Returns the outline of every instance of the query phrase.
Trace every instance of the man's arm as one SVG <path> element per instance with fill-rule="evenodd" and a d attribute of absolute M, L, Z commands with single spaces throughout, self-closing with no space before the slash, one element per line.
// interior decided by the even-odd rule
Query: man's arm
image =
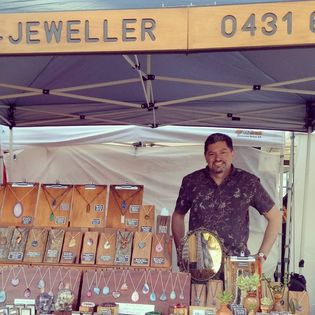
<path fill-rule="evenodd" d="M 180 248 L 181 242 L 185 235 L 185 227 L 184 220 L 185 214 L 180 214 L 174 211 L 172 217 L 172 234 L 174 238 L 175 245 L 177 250 Z"/>
<path fill-rule="evenodd" d="M 281 222 L 281 212 L 274 205 L 268 212 L 264 213 L 264 215 L 268 222 L 268 224 L 265 231 L 263 240 L 259 250 L 259 252 L 263 252 L 267 257 L 277 237 L 280 230 Z"/>

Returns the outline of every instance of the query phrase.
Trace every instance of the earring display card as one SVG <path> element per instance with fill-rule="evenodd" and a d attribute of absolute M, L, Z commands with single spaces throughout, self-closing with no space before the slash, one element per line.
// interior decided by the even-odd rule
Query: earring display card
<path fill-rule="evenodd" d="M 35 205 L 36 205 L 38 190 L 38 184 L 20 183 L 22 184 L 6 184 L 5 189 L 3 200 L 3 204 L 1 214 L 1 220 L 3 225 L 16 225 L 20 226 L 22 225 L 29 226 L 33 224 Z"/>
<path fill-rule="evenodd" d="M 221 280 L 209 280 L 207 284 L 207 290 L 206 306 L 215 307 L 217 310 L 220 306 L 220 301 L 218 300 L 218 296 L 222 293 L 223 289 L 223 281 Z"/>
<path fill-rule="evenodd" d="M 99 234 L 99 232 L 93 231 L 87 231 L 84 236 L 82 249 L 81 256 L 81 264 L 95 264 L 96 253 L 98 240 Z"/>
<path fill-rule="evenodd" d="M 137 231 L 139 226 L 139 214 L 143 199 L 143 185 L 111 185 L 110 187 L 109 202 L 108 206 L 106 227 L 122 229 L 126 229 L 134 231 Z"/>
<path fill-rule="evenodd" d="M 134 236 L 133 245 L 132 259 L 131 266 L 149 266 L 150 264 L 151 249 L 152 237 L 152 233 L 142 232 L 135 232 Z"/>
<path fill-rule="evenodd" d="M 204 284 L 199 284 L 193 283 L 191 286 L 191 298 L 190 305 L 195 306 L 206 306 L 206 285 Z"/>
<path fill-rule="evenodd" d="M 116 229 L 106 228 L 100 235 L 99 243 L 98 244 L 97 253 L 96 264 L 109 265 L 114 265 L 115 254 L 116 250 L 116 237 L 117 231 Z"/>
<path fill-rule="evenodd" d="M 107 190 L 107 186 L 101 185 L 75 185 L 74 188 L 73 204 L 72 209 L 70 216 L 70 226 L 75 227 L 105 227 L 105 211 Z"/>
<path fill-rule="evenodd" d="M 42 229 L 32 228 L 29 233 L 28 239 L 26 245 L 25 253 L 23 262 L 42 262 L 44 256 L 47 239 L 48 234 L 48 230 L 44 228 Z"/>
<path fill-rule="evenodd" d="M 10 248 L 11 239 L 13 235 L 14 229 L 14 227 L 1 227 L 0 230 L 0 261 L 6 261 L 8 257 L 9 248 Z"/>
<path fill-rule="evenodd" d="M 83 233 L 81 230 L 77 229 L 72 229 L 74 230 L 70 230 L 66 231 L 63 246 L 62 252 L 60 260 L 60 263 L 66 263 L 64 264 L 71 263 L 69 264 L 75 263 L 79 263 L 80 259 L 80 253 L 82 242 L 83 237 Z"/>
<path fill-rule="evenodd" d="M 124 265 L 128 266 L 130 265 L 132 246 L 133 236 L 133 232 L 129 231 L 125 231 L 119 230 L 117 232 L 116 241 L 116 245 L 115 262 L 114 260 L 115 265 Z"/>
<path fill-rule="evenodd" d="M 139 222 L 139 231 L 142 232 L 153 232 L 155 215 L 155 206 L 153 205 L 142 205 L 141 207 L 140 205 Z"/>
<path fill-rule="evenodd" d="M 25 248 L 29 232 L 29 229 L 24 227 L 18 227 L 14 229 L 13 235 L 11 239 L 10 246 L 8 254 L 8 261 L 22 261 L 24 256 Z"/>
<path fill-rule="evenodd" d="M 172 237 L 168 235 L 163 233 L 158 233 L 160 234 L 153 234 L 152 240 L 151 259 L 151 267 L 158 268 L 171 268 L 172 264 Z"/>
<path fill-rule="evenodd" d="M 48 234 L 48 238 L 44 257 L 44 262 L 51 263 L 58 263 L 60 258 L 63 242 L 65 231 L 62 229 L 50 229 Z"/>
<path fill-rule="evenodd" d="M 73 193 L 73 185 L 51 184 L 53 185 L 41 185 L 40 189 L 40 193 L 38 202 L 38 206 L 36 207 L 35 226 L 56 227 L 67 227 L 68 225 L 70 214 L 72 197 Z"/>

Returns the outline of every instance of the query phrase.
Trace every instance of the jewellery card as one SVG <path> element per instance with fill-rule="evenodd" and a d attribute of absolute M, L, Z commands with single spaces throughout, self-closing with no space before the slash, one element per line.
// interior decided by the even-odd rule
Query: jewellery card
<path fill-rule="evenodd" d="M 25 248 L 29 232 L 29 229 L 24 227 L 16 227 L 14 230 L 13 235 L 11 239 L 10 246 L 8 254 L 8 260 L 11 261 L 22 261 L 24 256 Z"/>
<path fill-rule="evenodd" d="M 115 261 L 115 265 L 130 265 L 132 247 L 133 233 L 134 232 L 128 231 L 117 230 L 116 241 L 116 246 Z"/>
<path fill-rule="evenodd" d="M 20 183 L 14 184 L 7 184 L 5 189 L 3 201 L 3 205 L 1 213 L 1 220 L 3 225 L 16 225 L 23 226 L 21 225 L 29 226 L 33 224 L 34 218 L 34 212 L 36 204 L 38 191 L 38 184 Z"/>
<path fill-rule="evenodd" d="M 195 306 L 206 306 L 206 286 L 205 284 L 201 284 L 193 283 L 191 286 L 191 298 L 190 305 Z"/>
<path fill-rule="evenodd" d="M 40 229 L 34 228 L 32 228 L 29 233 L 29 234 L 26 246 L 24 258 L 24 262 L 42 262 L 43 260 L 48 233 L 48 230 L 44 228 Z"/>
<path fill-rule="evenodd" d="M 220 306 L 220 301 L 218 300 L 218 296 L 222 293 L 223 289 L 223 281 L 221 280 L 209 280 L 207 284 L 207 289 L 206 306 L 209 306 L 214 307 L 218 309 Z"/>
<path fill-rule="evenodd" d="M 163 233 L 158 233 L 160 234 L 153 234 L 152 240 L 151 259 L 151 267 L 158 268 L 171 268 L 172 264 L 172 237 L 168 235 Z"/>
<path fill-rule="evenodd" d="M 155 213 L 155 206 L 153 205 L 142 205 L 141 207 L 140 205 L 139 222 L 139 231 L 142 232 L 153 232 L 154 223 Z"/>
<path fill-rule="evenodd" d="M 117 229 L 107 228 L 100 234 L 99 245 L 98 243 L 97 253 L 96 264 L 113 265 L 114 265 L 115 254 L 116 250 L 116 237 Z"/>
<path fill-rule="evenodd" d="M 70 226 L 75 227 L 92 227 L 96 228 L 105 226 L 105 210 L 107 190 L 107 186 L 101 185 L 75 185 L 74 188 L 73 205 L 72 210 L 70 216 Z"/>
<path fill-rule="evenodd" d="M 212 307 L 206 306 L 189 306 L 189 314 L 192 315 L 216 315 L 217 313 L 216 309 Z"/>
<path fill-rule="evenodd" d="M 82 250 L 81 255 L 81 264 L 95 264 L 96 253 L 99 234 L 99 232 L 93 231 L 86 231 L 84 235 Z"/>
<path fill-rule="evenodd" d="M 80 253 L 82 242 L 83 236 L 83 232 L 79 229 L 73 229 L 75 230 L 70 230 L 66 231 L 63 246 L 62 252 L 60 260 L 60 263 L 68 263 L 72 264 L 75 263 L 79 263 L 80 259 Z"/>
<path fill-rule="evenodd" d="M 127 229 L 133 231 L 137 231 L 139 224 L 139 214 L 143 199 L 143 185 L 111 185 L 110 187 L 109 202 L 108 206 L 106 227 L 116 228 L 123 229 Z"/>
<path fill-rule="evenodd" d="M 1 227 L 0 230 L 0 261 L 6 261 L 8 257 L 8 254 L 10 246 L 11 239 L 14 231 L 14 227 Z"/>
<path fill-rule="evenodd" d="M 152 239 L 152 233 L 142 232 L 135 232 L 134 235 L 133 245 L 132 260 L 131 265 L 134 266 L 149 266 L 150 264 L 151 247 Z"/>
<path fill-rule="evenodd" d="M 48 234 L 48 238 L 44 257 L 44 262 L 51 263 L 58 263 L 60 258 L 63 243 L 64 235 L 65 231 L 62 229 L 50 229 Z"/>
<path fill-rule="evenodd" d="M 52 184 L 52 185 L 46 184 L 48 185 L 41 185 L 40 189 L 40 193 L 38 201 L 38 206 L 36 207 L 35 226 L 56 227 L 67 227 L 69 221 L 73 191 L 73 185 Z"/>

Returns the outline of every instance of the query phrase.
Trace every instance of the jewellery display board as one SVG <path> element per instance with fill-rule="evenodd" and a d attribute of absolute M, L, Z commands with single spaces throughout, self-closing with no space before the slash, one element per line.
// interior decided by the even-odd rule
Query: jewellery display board
<path fill-rule="evenodd" d="M 141 207 L 140 205 L 139 222 L 139 231 L 142 232 L 153 232 L 154 227 L 155 211 L 155 206 L 153 205 L 142 205 Z"/>
<path fill-rule="evenodd" d="M 217 309 L 218 309 L 220 305 L 220 301 L 218 300 L 218 296 L 222 293 L 223 289 L 223 281 L 221 280 L 209 280 L 207 283 L 207 295 L 206 306 L 214 307 Z"/>
<path fill-rule="evenodd" d="M 155 305 L 156 309 L 164 314 L 168 314 L 169 305 L 178 304 L 184 304 L 189 305 L 190 299 L 190 274 L 186 273 L 174 273 L 164 270 L 128 269 L 100 269 L 96 270 L 88 270 L 83 273 L 83 277 L 80 301 L 89 301 L 93 302 L 97 305 L 110 302 L 121 303 L 128 303 L 151 304 Z"/>
<path fill-rule="evenodd" d="M 13 235 L 14 229 L 14 227 L 0 227 L 0 261 L 6 261 L 8 257 L 9 248 L 10 248 L 11 239 Z"/>
<path fill-rule="evenodd" d="M 160 234 L 153 234 L 152 242 L 151 257 L 151 267 L 158 268 L 171 268 L 172 264 L 172 237 L 168 235 L 163 233 L 158 233 Z"/>
<path fill-rule="evenodd" d="M 40 189 L 40 193 L 38 203 L 36 209 L 35 226 L 58 227 L 67 227 L 69 220 L 71 207 L 73 191 L 73 185 L 68 185 L 54 184 L 50 185 L 41 185 Z"/>
<path fill-rule="evenodd" d="M 72 210 L 70 216 L 70 226 L 75 227 L 105 227 L 105 214 L 106 200 L 107 186 L 101 185 L 74 185 L 74 194 Z"/>
<path fill-rule="evenodd" d="M 150 264 L 151 250 L 152 237 L 152 233 L 142 232 L 136 232 L 134 233 L 133 246 L 133 250 L 132 255 L 131 266 L 149 266 Z"/>
<path fill-rule="evenodd" d="M 29 232 L 29 229 L 25 227 L 16 227 L 14 230 L 10 243 L 8 254 L 8 261 L 21 261 L 23 260 L 25 248 Z"/>
<path fill-rule="evenodd" d="M 123 265 L 128 266 L 130 265 L 131 257 L 132 246 L 133 236 L 133 232 L 129 231 L 125 231 L 119 230 L 117 231 L 116 240 L 116 246 L 115 259 L 114 264 L 117 265 Z"/>
<path fill-rule="evenodd" d="M 116 236 L 117 230 L 115 229 L 110 228 L 106 228 L 100 235 L 97 251 L 96 264 L 109 265 L 114 265 L 115 254 L 116 250 Z"/>
<path fill-rule="evenodd" d="M 79 229 L 73 229 L 65 232 L 64 242 L 60 259 L 60 263 L 68 263 L 72 264 L 75 263 L 79 263 L 80 259 L 80 253 L 82 242 L 83 236 L 83 232 Z"/>
<path fill-rule="evenodd" d="M 2 291 L 4 291 L 6 297 L 5 302 L 7 304 L 13 303 L 15 299 L 35 299 L 43 290 L 52 296 L 55 296 L 60 289 L 68 283 L 77 298 L 79 295 L 79 289 L 82 272 L 76 268 L 49 267 L 43 266 L 9 265 L 6 266 L 0 266 L 0 272 L 3 276 Z M 1 298 L 1 291 L 0 293 L 0 300 Z"/>
<path fill-rule="evenodd" d="M 1 224 L 6 225 L 24 225 L 29 226 L 33 224 L 34 218 L 34 213 L 37 200 L 38 192 L 38 184 L 20 183 L 13 184 L 9 183 L 5 186 L 3 198 L 3 202 L 1 212 Z"/>
<path fill-rule="evenodd" d="M 99 234 L 99 232 L 93 231 L 87 231 L 86 233 L 85 231 L 83 242 L 81 254 L 81 264 L 95 264 L 96 255 L 97 245 Z"/>
<path fill-rule="evenodd" d="M 64 235 L 65 232 L 64 229 L 50 229 L 49 231 L 44 258 L 44 262 L 49 263 L 58 263 L 60 258 L 63 243 Z"/>
<path fill-rule="evenodd" d="M 40 229 L 36 228 L 31 228 L 29 234 L 28 239 L 26 244 L 25 253 L 23 261 L 26 262 L 42 262 L 44 256 L 47 239 L 48 234 L 48 230 L 44 228 Z"/>
<path fill-rule="evenodd" d="M 125 229 L 134 231 L 138 230 L 139 224 L 139 213 L 143 198 L 143 185 L 110 185 L 109 203 L 108 205 L 106 227 Z"/>
<path fill-rule="evenodd" d="M 191 298 L 190 305 L 195 306 L 205 306 L 206 304 L 206 284 L 200 284 L 194 283 L 192 284 L 191 285 Z"/>

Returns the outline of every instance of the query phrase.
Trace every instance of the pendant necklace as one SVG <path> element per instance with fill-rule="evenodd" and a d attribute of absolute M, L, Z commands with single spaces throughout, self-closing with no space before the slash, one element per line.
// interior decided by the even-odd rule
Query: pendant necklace
<path fill-rule="evenodd" d="M 76 237 L 81 234 L 81 230 L 79 233 L 78 231 L 75 235 L 71 234 L 74 232 L 70 232 L 70 238 L 68 243 L 68 247 L 71 248 L 76 246 Z"/>
<path fill-rule="evenodd" d="M 138 278 L 139 278 L 138 276 L 134 276 L 137 280 L 137 285 L 135 286 L 134 282 L 130 274 L 129 272 L 129 275 L 130 281 L 132 285 L 133 289 L 133 292 L 131 296 L 131 300 L 134 302 L 138 302 L 140 297 L 139 296 L 138 289 L 142 282 L 144 277 L 145 273 L 141 271 L 137 271 L 140 272 L 142 272 L 142 276 L 141 276 L 139 281 Z"/>
<path fill-rule="evenodd" d="M 150 219 L 151 218 L 150 213 L 154 208 L 153 204 L 152 206 L 149 206 L 148 210 L 146 210 L 146 206 L 143 207 L 144 213 L 144 218 L 146 222 L 147 223 Z"/>
<path fill-rule="evenodd" d="M 7 245 L 8 239 L 7 239 L 9 231 L 9 228 L 0 228 L 0 245 Z"/>
<path fill-rule="evenodd" d="M 38 239 L 41 239 L 42 234 L 43 234 L 48 230 L 44 229 L 31 229 L 32 235 L 32 241 L 31 243 L 32 247 L 38 247 L 39 243 Z"/>
<path fill-rule="evenodd" d="M 103 186 L 101 190 L 102 191 L 100 191 L 93 197 L 91 201 L 87 200 L 84 194 L 82 194 L 80 190 L 76 185 L 75 188 L 78 193 L 81 197 L 86 203 L 86 213 L 90 213 L 91 208 L 91 204 L 105 191 L 106 187 L 107 186 Z M 85 190 L 86 192 L 86 189 Z"/>
<path fill-rule="evenodd" d="M 15 218 L 20 218 L 22 215 L 24 211 L 23 203 L 22 202 L 36 187 L 35 185 L 30 189 L 20 198 L 19 199 L 17 195 L 15 192 L 11 187 L 9 183 L 7 186 L 14 197 L 16 201 L 12 208 L 12 212 Z"/>
<path fill-rule="evenodd" d="M 118 231 L 119 237 L 120 235 L 120 241 L 119 239 L 120 246 L 119 246 L 122 250 L 128 247 L 129 244 L 131 240 L 132 232 L 126 232 L 128 231 L 124 232 Z"/>
<path fill-rule="evenodd" d="M 98 271 L 94 271 L 94 274 L 90 283 L 89 275 L 89 271 L 86 271 L 86 275 L 87 283 L 88 291 L 87 289 L 86 296 L 89 298 L 93 297 L 92 296 L 92 291 L 91 289 L 97 272 Z"/>
<path fill-rule="evenodd" d="M 113 273 L 114 277 L 114 291 L 112 292 L 112 296 L 116 299 L 120 297 L 121 294 L 119 290 L 118 289 L 120 286 L 120 284 L 122 280 L 123 273 L 121 273 L 120 278 L 118 285 L 117 286 L 116 272 Z M 119 272 L 121 272 L 121 270 L 116 270 Z"/>
<path fill-rule="evenodd" d="M 178 276 L 178 282 L 180 289 L 179 299 L 183 300 L 185 299 L 184 292 L 187 281 L 189 277 L 189 276 L 190 275 L 186 274 L 183 286 L 182 284 Z"/>
<path fill-rule="evenodd" d="M 53 289 L 54 289 L 55 283 L 58 278 L 58 275 L 60 280 L 61 276 L 61 270 L 62 269 L 58 268 L 55 278 L 54 276 L 54 280 L 52 281 L 51 273 L 51 269 L 49 266 L 48 270 L 49 282 L 50 287 L 48 293 L 49 295 L 53 297 L 54 296 Z"/>
<path fill-rule="evenodd" d="M 99 285 L 101 277 L 101 273 L 99 277 L 98 276 L 98 272 L 96 269 L 95 274 L 95 286 L 93 287 L 93 291 L 96 295 L 100 295 L 100 289 Z"/>
<path fill-rule="evenodd" d="M 113 232 L 107 239 L 105 232 L 104 235 L 104 239 L 105 239 L 104 243 L 103 248 L 106 249 L 106 250 L 111 248 L 111 242 L 110 242 L 112 238 L 116 235 L 116 232 Z"/>
<path fill-rule="evenodd" d="M 112 191 L 112 195 L 114 198 L 114 200 L 120 211 L 121 217 L 120 223 L 123 224 L 125 224 L 125 215 L 129 207 L 132 203 L 136 197 L 140 190 L 137 189 L 136 191 L 126 198 L 125 199 L 119 194 L 117 189 L 114 186 L 114 188 Z M 126 192 L 129 190 L 125 190 Z"/>
<path fill-rule="evenodd" d="M 173 276 L 172 272 L 170 272 L 171 280 L 171 291 L 169 296 L 171 300 L 175 300 L 176 298 L 176 293 L 175 289 L 178 278 L 178 274 L 176 274 L 175 281 L 173 281 Z"/>
<path fill-rule="evenodd" d="M 217 297 L 219 286 L 221 289 L 220 291 L 222 291 L 222 283 L 221 280 L 211 280 L 207 283 L 209 283 L 209 290 L 211 300 L 210 298 L 210 304 L 213 306 L 217 306 Z M 214 291 L 213 289 L 214 286 Z"/>
<path fill-rule="evenodd" d="M 149 272 L 146 270 L 144 270 L 145 280 L 142 290 L 142 293 L 146 295 L 147 294 L 150 292 L 150 288 L 148 284 L 148 278 Z"/>
<path fill-rule="evenodd" d="M 8 280 L 10 276 L 11 272 L 12 269 L 10 269 L 9 273 L 5 281 L 4 280 L 4 270 L 8 268 L 6 267 L 2 267 L 0 271 L 1 275 L 1 280 L 0 297 L 0 303 L 4 303 L 6 301 L 7 295 L 5 290 Z"/>
<path fill-rule="evenodd" d="M 123 273 L 123 282 L 120 288 L 121 291 L 127 291 L 128 289 L 127 278 L 128 274 L 130 278 L 129 271 L 130 270 L 123 270 L 122 275 Z"/>
<path fill-rule="evenodd" d="M 103 295 L 107 296 L 107 294 L 108 296 L 110 292 L 110 288 L 109 286 L 110 280 L 114 272 L 114 269 L 112 269 L 109 276 L 107 280 L 106 281 L 105 276 L 103 271 L 102 269 L 102 274 L 104 282 L 104 286 L 102 290 Z"/>
<path fill-rule="evenodd" d="M 140 233 L 137 235 L 141 236 L 141 235 L 145 234 L 145 236 L 141 239 L 140 240 L 137 245 L 140 250 L 144 249 L 146 246 L 146 240 L 148 237 L 152 237 L 152 234 L 150 233 L 138 232 Z M 143 233 L 143 234 L 139 234 L 141 233 Z"/>
<path fill-rule="evenodd" d="M 62 276 L 61 270 L 60 273 L 60 279 L 61 279 L 58 286 L 58 290 L 61 290 L 65 288 L 65 283 L 67 283 L 65 279 L 66 279 L 67 276 L 69 276 L 69 283 L 70 281 L 70 273 L 71 269 L 68 269 L 64 275 Z"/>
<path fill-rule="evenodd" d="M 55 229 L 57 230 L 50 229 L 49 233 L 51 236 L 51 245 L 54 247 L 58 247 L 62 244 L 63 238 L 59 237 L 63 235 L 64 231 L 63 229 Z"/>
<path fill-rule="evenodd" d="M 61 204 L 63 202 L 70 191 L 71 190 L 71 186 L 70 186 L 66 188 L 58 195 L 56 197 L 51 194 L 45 186 L 42 186 L 43 190 L 46 201 L 49 206 L 50 210 L 49 220 L 52 222 L 55 220 L 55 214 L 54 212 Z M 51 202 L 48 198 L 48 195 L 52 200 Z M 60 199 L 59 203 L 58 200 L 58 199 Z"/>
<path fill-rule="evenodd" d="M 161 277 L 160 272 L 159 270 L 159 272 L 156 280 L 154 286 L 153 284 L 151 271 L 149 271 L 151 286 L 152 289 L 150 295 L 150 301 L 155 302 L 156 300 L 156 296 L 155 289 L 159 279 L 160 275 Z"/>
<path fill-rule="evenodd" d="M 21 268 L 17 266 L 17 267 L 12 266 L 12 270 L 11 268 L 13 276 L 11 280 L 11 284 L 13 287 L 17 287 L 19 285 L 20 281 L 18 277 L 21 271 Z M 17 268 L 19 269 L 17 273 L 16 274 L 14 269 Z"/>
<path fill-rule="evenodd" d="M 79 270 L 77 270 L 77 272 L 74 283 L 73 282 L 73 287 L 72 284 L 72 278 L 71 274 L 72 270 L 70 270 L 69 281 L 70 289 L 75 290 L 76 287 L 79 279 L 80 274 L 81 276 L 81 271 Z"/>
<path fill-rule="evenodd" d="M 163 234 L 159 233 L 161 234 L 154 234 L 155 237 L 157 241 L 157 243 L 155 247 L 155 251 L 158 253 L 161 253 L 162 252 L 164 248 L 162 244 L 165 234 L 161 233 Z M 161 237 L 160 239 L 158 235 L 161 235 Z"/>
<path fill-rule="evenodd" d="M 205 284 L 193 284 L 194 290 L 194 304 L 192 305 L 197 306 L 202 306 L 201 303 L 201 299 L 203 291 L 205 287 Z"/>
<path fill-rule="evenodd" d="M 14 247 L 19 245 L 22 242 L 23 238 L 23 234 L 27 229 L 28 228 L 23 228 L 21 229 L 17 227 L 15 230 L 17 233 L 14 232 L 13 245 Z M 16 234 L 18 235 L 15 235 Z"/>
<path fill-rule="evenodd" d="M 169 272 L 165 285 L 164 286 L 162 274 L 161 272 L 161 278 L 160 276 L 162 287 L 162 293 L 159 298 L 159 300 L 164 302 L 167 301 L 167 297 L 166 292 L 168 284 L 168 283 L 170 279 L 171 272 Z"/>
<path fill-rule="evenodd" d="M 46 273 L 42 274 L 41 269 L 40 267 L 37 267 L 38 271 L 40 275 L 40 279 L 37 285 L 37 288 L 40 289 L 44 289 L 46 285 L 45 280 L 44 280 L 46 275 L 48 272 L 49 268 L 46 268 L 45 272 Z"/>
<path fill-rule="evenodd" d="M 24 266 L 21 268 L 23 269 L 24 279 L 26 287 L 26 289 L 25 289 L 23 294 L 25 298 L 30 298 L 31 294 L 31 292 L 30 288 L 38 272 L 38 269 L 36 269 L 36 271 L 33 276 L 29 282 L 27 282 L 27 279 Z"/>

